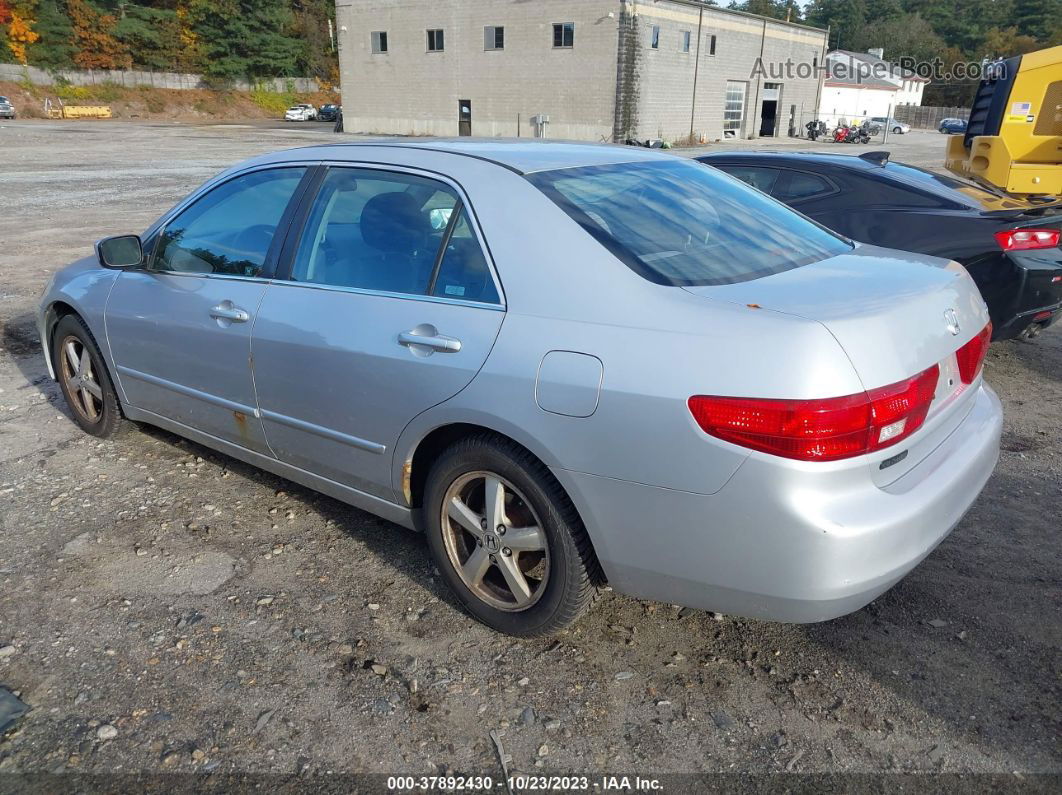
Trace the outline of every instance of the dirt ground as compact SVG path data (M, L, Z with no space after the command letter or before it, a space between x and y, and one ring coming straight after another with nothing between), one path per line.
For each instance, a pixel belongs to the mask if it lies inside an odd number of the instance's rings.
M1035 342L993 345L986 376L1005 404L1006 425L1000 464L985 491L955 532L900 585L852 616L817 625L786 625L736 619L607 594L578 626L555 639L520 641L494 634L460 612L445 592L419 536L160 430L145 429L106 444L78 432L46 371L31 318L49 273L90 251L91 240L143 228L198 183L237 160L267 150L335 138L319 128L18 121L0 127L0 683L31 707L0 742L0 792L26 785L72 789L72 773L114 777L161 773L296 775L320 782L337 773L502 775L490 730L499 730L511 771L589 774L624 773L970 773L962 786L1048 787L1062 771L1060 527L1062 523L1062 330L1052 329ZM942 137L924 132L892 144L895 159L936 164Z

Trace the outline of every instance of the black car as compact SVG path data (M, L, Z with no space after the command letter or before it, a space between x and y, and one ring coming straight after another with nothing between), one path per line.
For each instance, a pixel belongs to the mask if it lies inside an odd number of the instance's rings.
M857 241L951 259L963 264L977 283L988 306L996 340L1034 337L1058 318L1062 307L1062 198L1017 198L991 192L975 184L907 165L889 162L887 152L869 152L857 156L823 153L746 151L713 153L696 158L741 179L831 229Z
M335 122L340 112L340 106L333 103L329 103L320 107L317 114L317 120Z
M943 118L938 126L939 132L946 134L958 134L965 133L967 128L967 121L959 118Z

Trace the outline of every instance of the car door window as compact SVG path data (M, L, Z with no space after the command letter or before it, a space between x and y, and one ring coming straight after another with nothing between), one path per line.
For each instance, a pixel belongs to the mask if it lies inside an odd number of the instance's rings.
M833 184L826 178L805 172L791 171L786 174L787 179L780 182L774 194L780 201L789 202L803 200L831 193L835 191Z
M765 193L771 194L777 182L780 173L778 169L754 166L722 164L716 167L741 180Z
M468 210L462 206L453 222L439 268L432 286L432 294L436 296L488 303L499 303L499 296L480 243L468 222Z
M257 171L239 176L218 186L196 201L168 223L159 238L152 263L151 270L207 274L211 273L255 277L261 275L269 251L285 210L306 170L305 166Z
M468 222L456 191L438 181L405 173L339 167L330 169L319 190L301 236L290 277L293 281L395 293L428 294L473 301L497 301L497 292L481 246Z

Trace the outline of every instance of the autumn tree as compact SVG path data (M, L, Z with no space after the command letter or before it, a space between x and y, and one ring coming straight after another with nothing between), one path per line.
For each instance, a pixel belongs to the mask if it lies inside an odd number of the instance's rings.
M39 39L39 34L33 30L34 22L34 2L27 0L20 2L9 2L9 0L0 0L0 30L6 31L6 50L17 63L27 64L27 48Z
M73 42L75 49L73 60L76 66L85 69L127 69L132 67L132 59L129 50L115 35L118 20L114 15L99 12L85 0L68 0L67 5L70 18L73 28Z

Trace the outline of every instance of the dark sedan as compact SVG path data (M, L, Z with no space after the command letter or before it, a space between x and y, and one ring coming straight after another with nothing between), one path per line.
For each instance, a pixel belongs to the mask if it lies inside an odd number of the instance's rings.
M322 105L318 111L317 118L320 121L336 121L340 111L340 106L333 103Z
M851 239L880 246L928 254L958 261L971 273L988 305L994 328L993 339L1032 338L1058 318L1062 307L1062 198L1024 199L1000 195L963 180L888 161L888 152L868 152L859 156L794 152L717 152L696 159L731 174Z
M946 134L961 134L966 132L967 126L967 121L959 118L944 118L938 126L939 132Z

